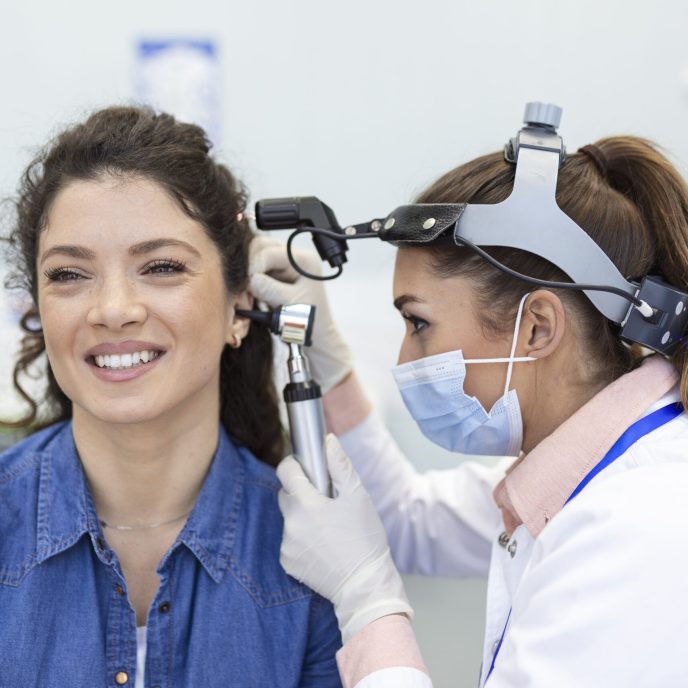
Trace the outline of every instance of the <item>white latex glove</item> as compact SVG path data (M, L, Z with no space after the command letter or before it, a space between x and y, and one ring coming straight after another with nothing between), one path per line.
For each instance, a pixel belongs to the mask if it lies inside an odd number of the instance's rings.
M284 243L266 237L258 236L252 240L250 247L250 289L255 297L272 308L287 304L305 303L316 306L314 330L312 338L313 344L307 351L312 373L324 393L339 383L351 372L353 365L351 352L339 332L332 318L323 283L299 275L289 263ZM309 273L322 274L321 261L316 252L295 250L296 261Z
M392 560L383 526L371 500L361 483L350 461L334 436L329 434L326 444L330 474L338 496L333 499L323 496L311 485L297 461L291 455L278 464L277 473L283 487L279 494L279 505L285 521L280 562L288 573L332 602L345 643L366 625L388 614L402 613L412 617L413 612L406 596L402 580Z

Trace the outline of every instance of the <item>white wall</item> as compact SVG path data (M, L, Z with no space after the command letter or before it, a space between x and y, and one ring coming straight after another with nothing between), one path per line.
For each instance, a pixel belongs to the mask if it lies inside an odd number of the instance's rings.
M564 107L561 131L570 150L610 133L633 133L653 138L670 150L681 166L688 157L688 50L685 39L688 5L679 0L657 0L653 3L624 0L425 0L348 0L342 3L286 0L120 1L106 4L83 0L2 2L0 24L2 107L0 115L0 195L12 194L22 167L51 133L93 108L133 98L136 42L142 38L196 37L213 39L219 44L222 75L223 146L219 153L246 181L255 197L317 194L334 208L343 224L381 215L409 199L434 177L465 159L499 148L519 128L524 102L537 99L555 102ZM390 306L392 250L368 243L352 246L345 276L330 286L334 307L356 353L365 383L411 455L423 456L422 467L452 461L429 446L409 424L386 371L394 364L401 326ZM413 578L409 586L418 610L417 628L438 688L475 685L482 623L482 584L447 582L435 586ZM7 341L12 337L5 323L0 346L0 378L8 379L10 360ZM9 404L6 386L0 396L4 409Z

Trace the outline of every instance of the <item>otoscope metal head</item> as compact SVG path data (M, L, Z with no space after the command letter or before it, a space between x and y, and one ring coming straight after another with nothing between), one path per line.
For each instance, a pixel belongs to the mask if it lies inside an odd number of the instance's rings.
M289 381L282 390L287 412L293 452L308 478L320 493L329 497L333 496L332 483L328 472L325 448L325 422L322 404L322 393L320 387L311 375L308 361L301 347L310 345L316 307L309 304L292 304L279 307L271 311L237 310L236 314L269 327L270 331L288 345L289 355L287 362Z
M241 317L245 317L255 322L265 325L286 344L295 344L301 346L310 346L312 342L312 334L315 317L316 306L308 304L291 304L278 307L270 311L250 310L237 309L235 313Z

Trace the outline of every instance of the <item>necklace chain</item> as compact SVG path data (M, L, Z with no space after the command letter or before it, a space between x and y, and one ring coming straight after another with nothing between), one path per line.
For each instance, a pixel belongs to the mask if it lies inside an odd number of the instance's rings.
M177 517L167 521L140 526L115 525L107 523L103 520L99 519L100 524L104 528L108 528L123 531L148 530L171 524L176 522L189 515L191 512L189 511Z

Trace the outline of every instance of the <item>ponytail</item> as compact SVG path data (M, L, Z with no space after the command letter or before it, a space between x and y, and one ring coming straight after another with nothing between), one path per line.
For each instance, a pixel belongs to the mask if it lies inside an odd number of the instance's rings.
M659 275L670 284L683 291L688 291L688 186L676 169L662 153L648 141L634 137L611 137L598 141L594 146L603 153L605 164L603 174L611 187L631 200L637 208L652 238L654 261L647 272ZM688 409L688 332L686 332L676 352L672 357L672 362L681 377L680 388L682 403Z

